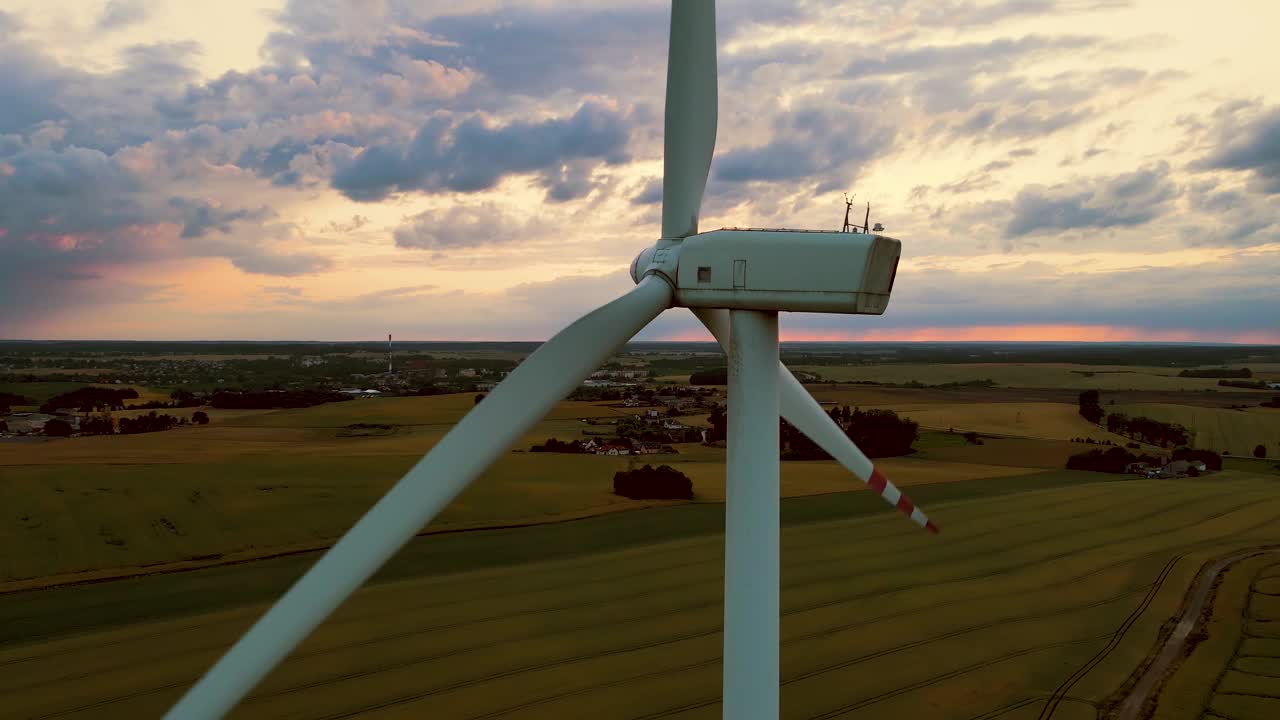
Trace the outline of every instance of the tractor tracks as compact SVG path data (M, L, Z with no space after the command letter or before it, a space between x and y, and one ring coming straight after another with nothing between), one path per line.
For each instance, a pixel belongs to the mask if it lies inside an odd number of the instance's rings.
M441 693L472 686L522 673L557 667L577 662L587 661L718 634L720 630L718 624L714 628L681 634L654 641L630 645L625 647L560 658L541 663L512 668L498 672L384 700L380 702L328 715L327 719L347 717L374 710L409 703ZM1201 524L1230 515L1255 504L1250 502L1229 507L1209 516L1154 534L1145 532L1083 547L1077 547L1049 558L1041 557L1025 562L1017 562L967 577L952 577L928 584L941 585L1008 574L1059 558L1092 550L1119 545L1138 539L1178 533ZM952 671L905 688L901 688L870 698L864 698L851 705L838 709L838 714L892 697L915 688L938 682L1000 662L1050 648L1108 639L1114 640L1109 645L1118 644L1114 633L1080 640L1074 640L1023 649L1006 655ZM321 680L288 687L265 695L255 694L247 702L314 689L378 673L424 663L434 659L476 649L469 646L432 657L418 657L406 661L385 664L375 669L325 678ZM121 702L188 684L189 679L106 699L86 705L44 714L41 718L55 718L117 702ZM911 647L917 647L939 640L997 625L1032 618L1007 618L1003 620L948 633L943 636L915 642L899 648L889 648L858 659L841 663L820 672L833 670ZM850 624L844 628L828 628L805 637L793 638L788 642L794 642L904 614L920 612L961 602L971 602L982 597L997 597L1017 590L1009 590L1002 592L939 603L926 607L917 607ZM895 591L920 587L920 583L905 583L899 587L883 588L863 594L812 604L808 606L789 610L787 615L883 595ZM719 662L718 657L676 668L668 668L643 675L572 691L567 694L577 694L649 677L701 667ZM1138 562L1145 558L1169 552L1172 548L1164 548L1103 566L1054 584L1059 585L1076 581L1112 568ZM516 711L523 707L530 707L557 699L562 696L544 698L518 707L508 708L480 717L491 717ZM336 651L352 646L365 645L378 640L367 640L357 643L315 650L312 654ZM1178 558L1174 558L1162 571L1156 585L1147 594L1152 597ZM690 708L683 706L644 717L662 717ZM563 628L549 633L542 633L528 638L573 631L575 628ZM1082 608L1071 608L1050 613L1037 613L1038 616L1045 617ZM1061 541L1062 535L1044 538L1037 542ZM1171 508L1162 508L1143 517L1165 513ZM1117 633L1126 632L1133 622L1127 622ZM1258 524L1245 532L1268 525L1269 520ZM1121 524L1127 525L1135 522L1135 518L1125 518ZM1131 595L1146 586L1125 592L1123 596ZM396 635L412 635L425 631L417 630ZM713 704L720 701L717 696L707 702ZM791 683L804 677L796 677L786 681ZM1235 529L1232 534L1241 533L1241 529ZM1024 549L1030 544L1023 544L1018 549ZM812 672L803 676L808 677L818 673ZM1097 606L1096 602L1084 607ZM662 614L668 614L673 611L669 609ZM1121 596L1103 602L1111 602ZM1143 606L1150 605L1148 600ZM699 706L705 703L694 703Z

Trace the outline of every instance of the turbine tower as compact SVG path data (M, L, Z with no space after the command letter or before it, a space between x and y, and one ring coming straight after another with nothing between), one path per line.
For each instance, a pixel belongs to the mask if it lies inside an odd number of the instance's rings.
M774 720L779 713L779 413L916 524L936 533L938 528L879 472L778 359L778 313L782 311L883 314L891 292L900 253L898 240L864 233L724 229L700 234L697 221L714 148L717 124L717 83L714 3L709 0L675 0L672 5L664 130L662 236L631 263L635 289L575 321L535 351L444 437L309 570L172 708L165 718L183 720L222 717L319 624L526 431L647 324L669 307L689 307L717 339L729 357L723 715L734 720Z

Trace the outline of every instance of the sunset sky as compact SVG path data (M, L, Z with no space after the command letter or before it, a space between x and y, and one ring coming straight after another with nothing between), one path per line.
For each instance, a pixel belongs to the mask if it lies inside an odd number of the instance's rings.
M0 16L0 339L297 339L540 340L632 286L625 268L658 234L668 2L253 0L3 0ZM1190 341L1280 343L1280 73L1276 73L1280 4L1269 0L1170 1L1166 0L903 0L802 3L722 0L718 4L719 134L700 227L757 226L838 229L843 217L842 191L872 202L872 217L903 242L903 259L890 307L884 316L783 315L783 339ZM670 310L639 338L708 339L686 310Z

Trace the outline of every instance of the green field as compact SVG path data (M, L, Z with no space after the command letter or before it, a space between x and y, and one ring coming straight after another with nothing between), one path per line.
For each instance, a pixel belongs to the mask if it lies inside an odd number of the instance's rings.
M946 521L943 536L930 536L870 502L864 513L826 498L789 499L783 551L782 697L784 718L887 717L971 718L994 710L1045 703L1058 689L1081 703L1103 702L1142 660L1204 559L1247 545L1280 541L1276 481L1221 475L1212 483L1189 481L1084 482L1060 476L1044 489L997 480L940 485L932 510ZM693 505L520 530L420 538L410 545L375 584L361 591L263 683L233 717L498 717L720 717L722 507ZM304 566L304 559L287 558L265 563L90 586L0 597L0 665L6 714L21 717L157 717ZM1090 669L1064 688L1066 680L1086 665ZM865 492L836 497L874 500Z

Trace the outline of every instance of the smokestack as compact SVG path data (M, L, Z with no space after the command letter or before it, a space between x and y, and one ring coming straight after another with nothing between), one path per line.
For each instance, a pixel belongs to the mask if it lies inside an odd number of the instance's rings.
M393 372L392 357L392 335L388 333L388 368L387 373L390 374Z

